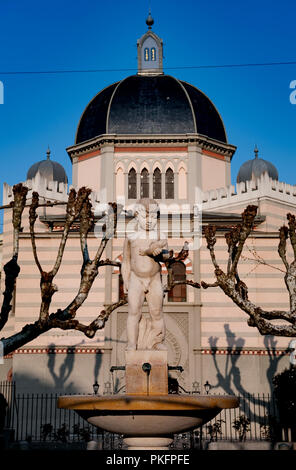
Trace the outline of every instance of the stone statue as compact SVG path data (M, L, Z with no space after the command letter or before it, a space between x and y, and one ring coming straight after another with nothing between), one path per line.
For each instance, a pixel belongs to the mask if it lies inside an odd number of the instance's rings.
M158 207L156 200L145 198L137 202L135 210L135 215L137 222L136 231L126 237L123 251L122 272L124 291L128 296L128 305L127 336L128 342L126 350L146 349L151 350L164 350L166 349L163 343L165 335L165 329L163 313L163 288L161 280L161 267L159 262L169 257L167 240L164 235L159 232L157 219ZM146 296L150 315L150 319L142 318L142 307Z

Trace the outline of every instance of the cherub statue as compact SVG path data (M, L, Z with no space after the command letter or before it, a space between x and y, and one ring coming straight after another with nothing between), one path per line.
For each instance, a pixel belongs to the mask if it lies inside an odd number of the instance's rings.
M128 342L126 350L147 349L154 349L159 350L166 349L164 345L165 329L163 313L163 288L161 280L161 267L159 262L169 257L167 240L164 235L159 232L157 222L158 206L156 200L145 198L137 202L135 210L135 215L137 222L137 227L135 232L127 236L124 245L122 267L121 271L123 279L124 291L128 296L128 305L127 336ZM142 317L142 307L146 296L150 315L150 321Z

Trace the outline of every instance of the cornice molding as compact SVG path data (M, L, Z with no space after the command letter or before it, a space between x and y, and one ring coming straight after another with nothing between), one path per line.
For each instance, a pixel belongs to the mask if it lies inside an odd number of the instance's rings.
M255 356L253 355L260 356L286 356L290 354L290 352L283 348L276 348L272 350L265 349L261 348L251 348L253 347L245 348L233 348L223 347L221 348L197 348L193 350L194 354L205 355L244 355Z
M16 350L12 353L5 357L10 359L13 355L17 355L21 354L23 355L42 354L100 354L104 354L109 348L102 346L103 347L89 346L82 347L78 346L63 346L47 347L45 346L37 347L25 347Z
M202 135L198 134L163 135L122 135L104 134L88 141L69 147L66 150L71 160L75 157L79 156L101 149L102 146L109 145L118 147L135 146L146 146L150 148L157 147L166 147L167 145L180 146L196 144L203 149L227 157L231 159L236 150L235 146L214 140Z

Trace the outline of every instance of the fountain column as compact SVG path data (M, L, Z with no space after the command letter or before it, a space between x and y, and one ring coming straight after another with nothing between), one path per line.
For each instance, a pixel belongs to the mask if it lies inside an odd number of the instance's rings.
M124 443L128 446L128 450L169 450L169 446L173 441L173 437L166 437L160 436L162 437L127 437L123 439Z
M147 350L136 350L132 351L126 351L126 396L159 396L168 395L168 374L167 351ZM168 450L170 445L173 441L173 436L145 436L147 423L143 415L143 426L142 433L138 428L137 436L128 436L123 439L124 443L128 446L128 450ZM160 420L164 419L163 415L158 417Z
M167 351L144 350L125 351L126 359L126 367L125 371L126 387L126 395L155 395L168 395L168 374ZM145 364L147 365L147 369L145 369ZM148 363L150 366L150 370L149 370Z

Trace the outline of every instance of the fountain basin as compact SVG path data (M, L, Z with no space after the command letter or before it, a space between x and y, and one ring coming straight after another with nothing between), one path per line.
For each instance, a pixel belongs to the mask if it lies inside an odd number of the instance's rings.
M191 396L182 396L173 395L145 396L128 395L98 396L88 396L78 395L62 396L58 398L58 408L72 409L91 424L107 431L127 436L148 437L164 436L187 431L197 428L214 418L222 409L235 408L240 404L238 398L231 396Z

